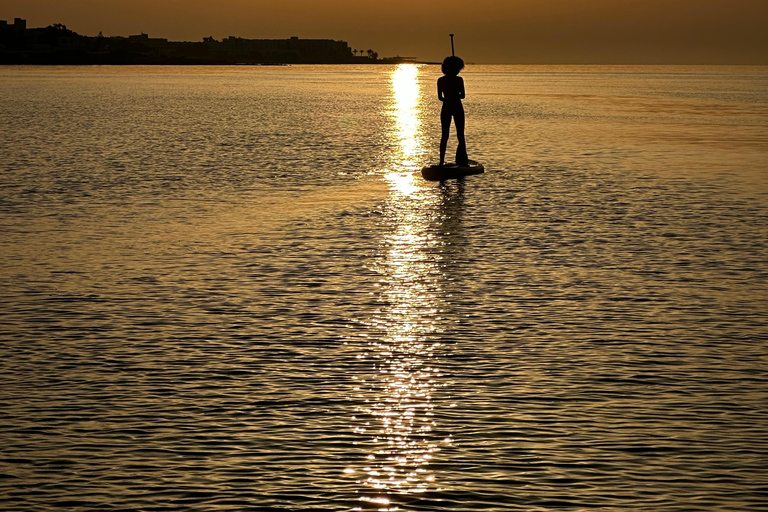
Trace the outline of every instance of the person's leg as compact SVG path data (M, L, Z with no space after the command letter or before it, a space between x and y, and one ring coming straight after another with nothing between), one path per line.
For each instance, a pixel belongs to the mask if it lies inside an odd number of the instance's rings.
M449 109L444 105L441 111L441 123L442 131L440 143L440 166L444 165L446 149L450 131L451 117L451 113Z
M468 165L468 158L464 133L465 129L465 116L463 107L459 107L454 114L458 143L456 155L456 163L461 166L465 166Z

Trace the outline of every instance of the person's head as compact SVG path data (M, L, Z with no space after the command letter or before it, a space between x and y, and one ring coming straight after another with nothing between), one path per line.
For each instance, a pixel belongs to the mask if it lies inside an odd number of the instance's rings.
M464 67L464 62L461 58L454 56L450 56L445 58L441 66L443 74L446 75L457 76Z

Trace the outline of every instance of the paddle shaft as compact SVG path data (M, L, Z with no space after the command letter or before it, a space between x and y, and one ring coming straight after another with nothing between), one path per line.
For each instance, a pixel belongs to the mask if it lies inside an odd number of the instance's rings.
M455 56L454 45L454 39L453 41L454 34L449 34L451 39L452 56Z

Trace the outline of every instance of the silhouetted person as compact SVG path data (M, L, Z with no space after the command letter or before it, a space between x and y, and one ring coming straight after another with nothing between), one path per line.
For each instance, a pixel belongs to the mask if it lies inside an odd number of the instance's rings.
M451 119L453 118L456 128L458 143L456 154L456 163L460 166L468 166L468 159L464 134L465 122L465 115L461 100L465 97L464 79L458 76L459 72L465 67L462 58L451 56L445 58L442 64L442 71L444 75L437 80L438 97L443 103L441 113L442 134L440 144L440 166L444 166L446 149L450 131Z

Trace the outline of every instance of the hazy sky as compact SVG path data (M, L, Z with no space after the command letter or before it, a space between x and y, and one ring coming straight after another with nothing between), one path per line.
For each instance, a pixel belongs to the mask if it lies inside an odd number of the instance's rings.
M381 56L416 56L423 60L439 60L450 52L449 31L456 34L457 54L472 62L485 63L707 63L768 64L768 0L380 0L100 0L0 0L0 19L26 18L31 28L59 22L84 35L128 35L142 32L175 40L199 40L208 35L218 39L231 35L253 38L283 38L290 37L343 39L354 48L377 50Z

